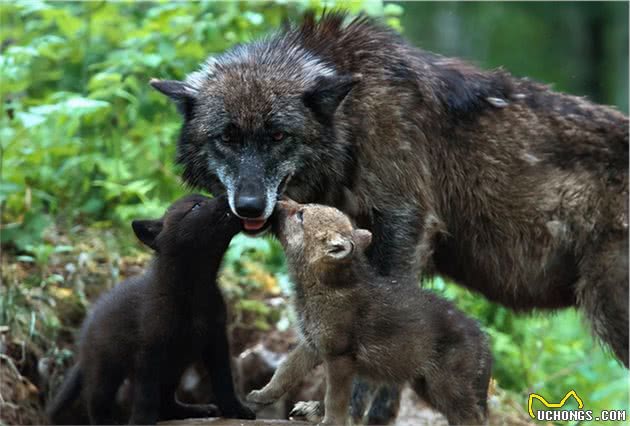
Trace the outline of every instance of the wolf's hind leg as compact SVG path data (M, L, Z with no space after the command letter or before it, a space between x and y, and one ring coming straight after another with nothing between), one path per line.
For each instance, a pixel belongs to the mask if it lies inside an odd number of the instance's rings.
M584 259L580 266L581 278L576 288L578 304L590 321L594 333L611 348L617 358L627 367L629 366L629 350L628 346L629 332L629 323L628 300L629 295L628 280L628 242L626 235L617 241L604 244Z

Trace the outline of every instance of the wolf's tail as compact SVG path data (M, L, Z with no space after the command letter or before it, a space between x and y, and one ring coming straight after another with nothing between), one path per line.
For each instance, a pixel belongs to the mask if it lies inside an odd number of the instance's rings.
M46 409L47 416L54 425L59 416L74 400L78 398L82 388L82 372L79 363L76 363L69 371L55 398L51 402Z

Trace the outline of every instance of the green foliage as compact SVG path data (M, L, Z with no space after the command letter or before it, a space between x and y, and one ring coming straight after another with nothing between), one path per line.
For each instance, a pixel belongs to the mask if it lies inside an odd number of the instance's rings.
M237 43L247 41L277 28L283 19L297 16L309 7L322 8L320 2L283 3L242 2L126 3L89 2L82 3L4 2L0 5L2 16L0 38L5 44L0 56L2 79L2 126L0 202L2 206L3 242L12 242L18 249L31 251L52 219L68 224L84 220L123 224L134 217L159 215L167 203L183 192L173 163L175 141L180 121L169 101L146 85L150 77L182 78L197 67L209 54L218 53ZM346 3L351 10L357 11L363 7L368 13L393 16L387 21L396 26L400 9L393 5L383 6L380 1Z
M448 55L463 57L487 68L504 67L515 75L534 79L552 85L555 89L581 96L586 95L596 102L615 106L628 113L628 18L629 2L410 2L405 5L405 12L401 19L406 35L424 48Z

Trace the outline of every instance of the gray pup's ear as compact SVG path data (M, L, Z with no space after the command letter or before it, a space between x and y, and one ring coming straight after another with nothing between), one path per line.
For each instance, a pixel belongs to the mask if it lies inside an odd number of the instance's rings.
M372 233L365 229L356 229L352 231L353 239L356 245L360 251L364 251L371 243L372 239Z
M318 78L313 88L310 89L304 93L303 98L305 105L309 108L320 118L326 120L330 120L333 116L337 108L353 87L361 80L361 75L343 75L341 76L323 76Z
M163 226L163 222L160 218L156 220L136 220L132 221L132 227L135 234L139 240L149 247L155 251L158 251L158 247L156 243L156 239L162 230Z
M329 260L339 261L349 259L352 255L354 251L355 247L353 241L350 239L339 235L331 239L327 243L325 254Z
M191 112L195 100L198 93L196 89L183 82L175 80L167 80L151 79L149 83L152 87L168 97L175 102L181 114L188 118Z

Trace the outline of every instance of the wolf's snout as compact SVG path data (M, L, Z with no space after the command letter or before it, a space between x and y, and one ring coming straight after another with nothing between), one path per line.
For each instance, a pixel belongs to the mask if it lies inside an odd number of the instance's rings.
M251 219L260 218L264 214L265 206L265 200L264 196L245 195L239 194L235 199L235 208L236 212L240 217L245 218L253 218Z
M250 185L246 185L234 194L234 211L242 220L245 231L252 233L256 233L263 230L267 221L265 217L266 203L266 199L263 191L259 191L254 187Z

